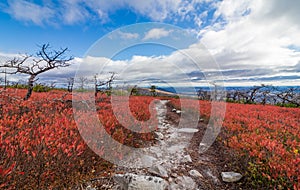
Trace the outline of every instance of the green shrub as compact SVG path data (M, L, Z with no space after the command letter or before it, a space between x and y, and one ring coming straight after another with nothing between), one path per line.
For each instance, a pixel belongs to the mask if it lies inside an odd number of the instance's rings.
M34 84L33 91L36 92L48 92L52 89L50 87L42 84L36 84L35 86Z
M282 107L293 107L291 108L299 107L295 104L291 103L278 103L275 105Z

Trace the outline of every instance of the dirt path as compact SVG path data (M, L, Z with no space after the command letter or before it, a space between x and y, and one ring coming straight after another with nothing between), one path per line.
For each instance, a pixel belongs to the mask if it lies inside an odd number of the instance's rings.
M133 168L130 169L122 167L116 167L113 176L113 180L109 179L108 184L98 184L96 189L127 189L131 190L144 189L167 189L171 190L196 189L239 189L243 184L243 178L240 182L230 183L226 183L221 180L221 172L226 171L234 171L238 170L238 161L231 152L219 142L217 140L205 153L199 154L199 144L206 129L206 124L203 122L199 122L197 128L178 128L179 119L181 114L180 110L174 110L168 103L168 101L161 101L156 104L159 124L156 133L156 143L143 151L147 159L141 159L151 166L143 169ZM140 161L138 157L133 163Z
M199 121L197 129L200 130L194 134L186 150L191 155L192 161L189 166L200 172L203 177L198 178L194 178L198 185L199 185L199 189L213 189L217 190L230 189L249 189L244 186L245 182L243 177L239 182L233 183L229 183L223 182L221 176L221 172L228 171L237 171L242 173L244 172L242 164L240 158L236 156L234 152L220 142L219 138L225 138L222 131L219 135L219 137L212 145L208 150L201 154L198 153L200 143L205 132L207 127L206 123L202 120ZM166 116L168 121L173 122L173 125L178 125L180 117L176 112L172 112L172 107L168 106L168 111ZM187 172L182 172L187 176Z

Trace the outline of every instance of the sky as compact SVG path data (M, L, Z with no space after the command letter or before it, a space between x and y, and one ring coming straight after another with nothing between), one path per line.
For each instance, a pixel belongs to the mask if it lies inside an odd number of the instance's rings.
M66 82L68 77L92 76L96 74L103 80L109 76L109 72L117 72L117 84L162 85L167 84L171 86L201 86L213 82L226 86L242 86L266 84L279 85L300 85L300 13L300 1L286 0L271 0L267 1L255 0L152 0L145 1L135 0L39 0L9 0L0 2L0 64L23 53L33 54L39 50L39 45L48 43L54 48L69 48L68 55L74 56L73 66L51 71L41 75L39 81L55 81L62 84ZM23 76L10 76L9 79L14 81L27 79Z

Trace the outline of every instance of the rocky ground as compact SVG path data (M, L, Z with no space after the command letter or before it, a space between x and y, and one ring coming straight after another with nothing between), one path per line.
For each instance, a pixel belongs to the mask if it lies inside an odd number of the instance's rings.
M206 152L199 154L199 144L206 129L206 124L201 118L197 126L191 128L188 126L179 129L178 125L181 113L181 110L176 110L168 105L168 101L163 100L156 103L159 123L158 129L156 132L156 142L144 151L147 159L142 159L150 166L142 169L136 168L114 167L110 177L106 177L90 180L92 181L80 189L101 189L150 190L169 189L167 190L200 189L246 189L244 185L245 179L239 173L243 173L240 166L241 162L235 157L233 153L220 142L216 141ZM221 173L223 172L240 172L238 173ZM230 181L238 181L236 182L228 182Z

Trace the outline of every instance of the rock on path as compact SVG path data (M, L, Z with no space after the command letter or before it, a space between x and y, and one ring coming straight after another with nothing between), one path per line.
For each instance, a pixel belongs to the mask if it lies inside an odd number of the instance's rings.
M130 173L126 173L128 174L117 174L114 176L114 180L118 183L119 187L123 190L165 190L168 184L167 183L164 179L157 177L152 176L138 175Z
M235 172L223 172L221 173L222 179L224 182L235 182L239 181L242 177L243 176L239 173Z

